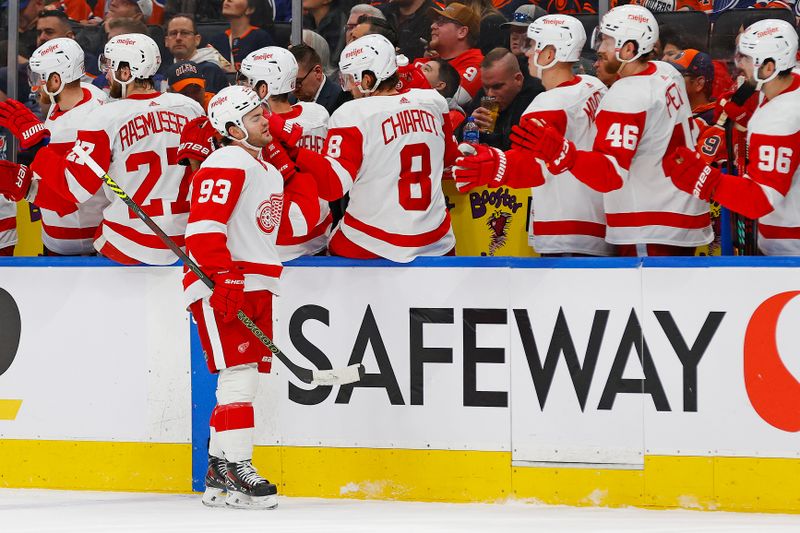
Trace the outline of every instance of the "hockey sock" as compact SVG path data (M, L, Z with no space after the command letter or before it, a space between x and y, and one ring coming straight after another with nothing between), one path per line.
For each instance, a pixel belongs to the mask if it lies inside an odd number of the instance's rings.
M252 403L234 403L223 405L219 405L215 408L212 418L216 435L216 443L228 462L238 462L251 459L253 448L254 422L254 412Z

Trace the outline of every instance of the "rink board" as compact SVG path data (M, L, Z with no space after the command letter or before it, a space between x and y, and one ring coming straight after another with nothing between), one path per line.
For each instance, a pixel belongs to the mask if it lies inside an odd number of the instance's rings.
M273 375L263 377L257 403L256 461L286 495L446 501L490 501L512 498L576 505L642 506L767 511L800 511L800 383L800 353L798 260L761 258L557 260L430 258L402 266L324 258L296 260L285 272L283 295L275 301L275 341L289 356L306 366L337 367L363 361L368 377L356 386L311 388L296 381L276 359ZM208 414L213 404L214 379L207 374L200 347L180 300L180 268L121 268L99 259L65 260L0 261L0 285L17 303L22 322L19 352L0 380L0 486L186 491L201 488L205 465ZM27 471L30 464L43 465L37 475Z

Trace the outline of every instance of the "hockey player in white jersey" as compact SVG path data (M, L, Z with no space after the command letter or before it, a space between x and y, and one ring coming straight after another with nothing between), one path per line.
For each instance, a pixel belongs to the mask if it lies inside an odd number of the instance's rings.
M658 26L653 14L642 6L625 5L614 8L604 15L597 29L601 40L598 53L620 77L602 99L596 117L596 135L591 150L579 148L545 120L522 120L517 131L520 141L544 161L553 174L567 172L603 194L606 219L606 241L617 246L619 255L693 255L697 246L709 243L713 239L708 204L676 188L665 174L663 163L665 157L680 146L694 147L696 135L691 126L691 111L682 77L672 65L648 59L658 38Z
M223 147L211 153L192 177L192 197L186 236L187 251L215 284L212 292L189 270L184 277L185 298L196 321L209 370L219 374L216 394L217 403L210 420L209 464L203 503L210 506L227 505L236 507L271 508L277 507L276 486L258 474L252 463L255 422L253 405L258 387L259 373L270 373L271 353L235 316L242 309L268 336L272 336L272 298L279 293L279 279L282 268L276 244L279 226L289 225L296 234L299 228L311 228L319 215L317 192L313 178L288 180L271 165L260 159L261 151L271 143L267 118L263 115L260 98L248 87L232 86L223 89L209 102L209 121L223 137ZM296 210L286 209L288 205L298 206Z
M13 255L18 239L16 226L17 206L16 202L9 200L0 192L0 257ZM4 161L0 161L0 172L4 172L8 162Z
M331 117L323 155L301 148L295 159L300 169L310 173L317 179L321 198L330 201L337 200L349 191L350 201L341 223L334 231L329 244L330 254L364 259L382 257L398 262L408 262L419 256L441 256L454 252L455 241L441 186L443 166L453 162L458 154L447 117L448 107L444 98L435 91L414 89L399 94L396 88L398 79L395 49L382 35L367 35L352 42L342 51L339 65L345 89L362 97L340 106Z
M167 234L182 246L188 210L188 196L191 171L178 163L180 133L187 122L203 113L202 108L194 101L180 94L170 93L161 94L154 88L153 79L161 60L157 45L150 37L142 34L124 34L111 39L105 46L101 62L110 84L110 96L119 100L104 105L102 109L85 117L85 123L77 134L77 141L95 160ZM122 264L170 264L178 259L114 193L106 192L111 203L103 210L103 220L93 246L102 254ZM20 176L18 189L26 194L54 193L75 204L86 202L100 189L103 182L70 151L65 157L62 152L45 148L38 151L30 169L25 168Z
M39 87L42 104L47 106L48 110L42 133L49 136L48 149L56 152L63 156L71 149L77 139L77 131L85 125L87 118L97 111L106 99L105 92L80 82L84 72L84 52L73 39L58 38L48 41L34 51L29 60L29 81L32 87ZM102 190L96 192L92 197L78 205L52 194L48 197L46 188L41 188L42 195L29 197L40 209L42 221L42 238L45 255L86 255L94 253L93 243L96 231L103 217L102 212L109 202ZM38 119L25 105L13 100L0 103L0 125L9 128L24 144L26 131L41 124Z
M611 255L614 248L605 241L606 228L602 194L575 178L569 170L555 174L523 146L513 145L516 135L512 133L512 149L504 153L492 147L460 145L465 154L475 150L475 154L459 158L453 170L456 185L462 192L478 186L536 187L533 196L533 240L536 251L543 255ZM585 31L580 21L568 15L547 15L528 25L525 49L531 75L541 79L546 90L535 97L522 116L522 121L534 118L545 121L579 149L590 150L595 132L594 121L599 102L606 92L606 86L593 76L573 74L572 65L580 59L580 53L586 39Z
M313 102L299 102L295 105L289 104L289 95L293 93L298 70L298 64L293 54L285 48L270 46L252 52L241 62L240 73L267 106L270 114L270 126L272 131L279 135L285 131L298 133L294 139L286 138L292 145L321 153L328 130L329 114L324 107ZM320 219L310 231L303 235L292 235L283 230L279 235L277 242L281 260L286 261L305 255L314 255L325 251L332 224L331 212L327 201L320 200ZM273 154L268 147L264 154L266 159L270 160ZM300 127L292 129L295 124Z
M761 92L762 101L749 120L747 135L749 159L741 176L724 174L704 162L699 154L686 148L679 148L668 163L671 179L677 187L704 201L715 201L733 211L758 221L758 247L764 255L800 255L800 75L794 71L798 46L798 38L794 27L783 20L768 19L755 22L741 34L737 48L739 58L737 63L751 85Z

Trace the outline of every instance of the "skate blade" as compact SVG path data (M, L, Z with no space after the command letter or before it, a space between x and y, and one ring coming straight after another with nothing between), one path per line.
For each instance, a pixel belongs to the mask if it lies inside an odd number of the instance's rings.
M202 500L203 505L210 507L226 507L226 494L224 489L209 487L207 487L203 495Z
M225 502L227 506L240 509L265 510L275 509L278 505L277 495L271 495L260 497L252 497L239 492L229 491Z

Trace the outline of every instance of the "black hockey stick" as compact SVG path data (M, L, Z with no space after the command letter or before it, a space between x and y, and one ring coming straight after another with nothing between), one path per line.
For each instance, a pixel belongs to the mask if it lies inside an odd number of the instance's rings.
M242 310L238 310L237 317L252 334L263 344L299 379L305 383L317 385L341 385L359 381L363 376L365 371L362 364L351 365L342 369L322 370L312 370L299 366L288 358L271 340ZM91 157L82 147L76 144L72 149L82 163L87 165L106 184L184 263L209 289L213 290L214 283L199 267L125 192Z
M757 236L756 221L747 218L740 214L730 211L731 217L731 223L733 227L735 248L740 252L736 255L755 255L757 248ZM720 116L717 125L724 124L727 156L726 166L729 175L734 175L735 156L734 151L734 129L737 124L723 112ZM755 92L755 86L744 82L734 93L731 97L731 101L737 105L742 106Z

